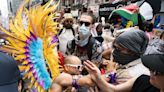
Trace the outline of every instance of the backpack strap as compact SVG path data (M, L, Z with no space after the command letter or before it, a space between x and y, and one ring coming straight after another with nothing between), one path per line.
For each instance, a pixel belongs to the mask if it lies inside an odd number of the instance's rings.
M75 42L75 38L74 40L73 38L71 46L72 48L72 52L71 55L74 51L76 46Z
M74 36L75 36L75 31L72 27L71 29Z
M89 59L90 61L92 57L92 49L95 42L95 38L91 36L90 35L89 40L86 46L87 51L87 55ZM77 45L76 46L75 39L73 39L71 45L71 55L73 53Z
M58 34L58 36L62 34L61 33L63 32L63 29L61 29Z
M67 55L72 54L74 53L76 45L75 43L75 39L71 40L67 45L68 53L66 50L66 53Z
M93 46L95 42L95 38L91 36L89 37L89 41L87 45L87 54L90 61L92 58L92 53L93 55L92 50Z

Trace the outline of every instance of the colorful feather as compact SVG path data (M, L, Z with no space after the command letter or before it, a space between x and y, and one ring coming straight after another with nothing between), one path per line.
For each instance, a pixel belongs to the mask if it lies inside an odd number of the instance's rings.
M20 70L24 72L23 79L29 78L31 81L30 87L35 87L38 91L39 92L45 92L49 89L51 85L53 80L59 75L59 61L58 52L54 50L57 46L57 42L58 40L55 35L57 34L58 27L58 23L54 22L53 18L56 13L55 11L59 3L59 2L56 3L52 5L54 2L53 0L49 0L49 2L43 6L39 5L28 8L30 9L25 8L25 5L28 4L28 0L25 0L25 1L20 7L17 12L16 16L14 20L10 20L10 32L6 30L2 27L0 25L0 28L5 35L8 35L4 37L2 37L10 43L8 44L7 44L2 47L0 47L0 50L2 50L9 53L14 54L16 60L20 62L20 67L19 65ZM23 25L23 19L22 17L24 13L27 18L25 21L26 21L28 25L27 26Z

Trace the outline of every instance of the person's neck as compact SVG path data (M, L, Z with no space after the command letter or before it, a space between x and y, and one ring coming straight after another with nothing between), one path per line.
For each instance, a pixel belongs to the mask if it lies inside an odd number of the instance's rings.
M77 74L72 74L66 71L63 72L71 75L75 75Z

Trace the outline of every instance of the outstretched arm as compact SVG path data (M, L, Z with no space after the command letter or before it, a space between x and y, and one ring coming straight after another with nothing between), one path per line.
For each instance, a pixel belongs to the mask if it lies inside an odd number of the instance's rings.
M56 83L54 83L51 88L51 92L62 92L62 86Z
M59 75L55 80L52 86L52 90L55 90L51 92L62 92L62 88L65 87L67 87L72 86L73 78L73 76L69 74L65 73L63 73ZM91 78L91 76L89 75L85 76L80 77L82 78L77 79L77 85L84 87L84 86L87 87L94 86L94 84L95 84Z
M71 75L66 73L63 73L59 75L54 81L51 88L51 92L62 92L63 87L71 86L72 82L72 76Z
M96 66L97 65L95 65L91 62L90 61L86 61L85 63L84 61L85 67L88 71L91 77L95 82L97 85L102 91L103 92L130 92L134 83L137 78L133 78L126 82L122 84L116 86L108 83L101 77L101 74L99 70Z

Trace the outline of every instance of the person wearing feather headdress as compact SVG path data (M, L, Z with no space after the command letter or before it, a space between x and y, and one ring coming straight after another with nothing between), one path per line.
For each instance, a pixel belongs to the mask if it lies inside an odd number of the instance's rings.
M19 68L22 73L23 79L29 79L30 81L29 88L33 88L39 92L47 92L51 86L52 83L54 79L58 76L60 72L59 67L59 59L58 52L54 50L57 46L57 44L58 40L56 36L57 34L58 29L59 31L58 23L54 21L54 16L57 12L53 12L57 9L59 2L52 0L49 0L46 4L42 6L40 5L32 6L28 8L24 7L28 4L29 0L25 0L22 5L21 4L19 8L14 19L10 21L10 31L8 31L0 25L0 30L7 36L3 36L3 40L4 39L9 42L8 43L0 47L0 51L6 52L10 54L14 54L14 59L20 63ZM28 17L27 18L27 26L25 27L23 23L23 17L22 19L23 14Z

